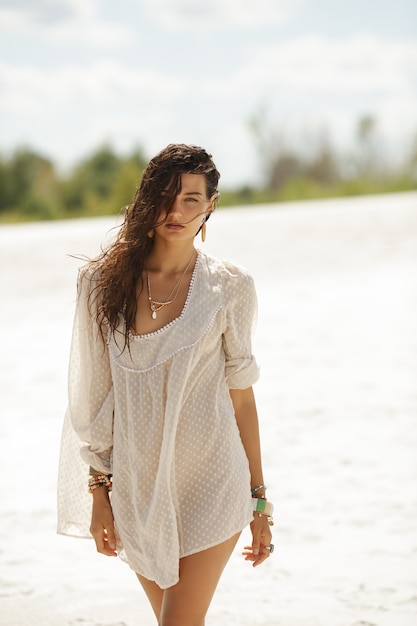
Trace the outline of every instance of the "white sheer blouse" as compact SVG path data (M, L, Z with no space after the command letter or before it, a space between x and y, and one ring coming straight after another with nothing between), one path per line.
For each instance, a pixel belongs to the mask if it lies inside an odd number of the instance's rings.
M247 388L256 382L259 372L251 350L251 337L256 315L256 296L252 278L245 270L228 261L220 261L199 252L185 305L179 317L158 331L150 334L130 337L130 349L125 349L122 328L104 344L99 334L93 307L88 308L88 297L94 282L88 271L81 274L72 340L69 371L69 402L63 429L58 487L58 533L90 537L91 495L87 492L88 465L113 475L112 505L121 556L134 570L165 589L178 581L179 559L223 542L244 528L252 519L249 466L236 423L229 388Z

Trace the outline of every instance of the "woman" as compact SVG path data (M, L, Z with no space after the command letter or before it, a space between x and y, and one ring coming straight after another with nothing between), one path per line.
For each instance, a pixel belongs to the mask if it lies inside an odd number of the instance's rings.
M257 567L273 552L270 532L272 505L266 500L261 461L257 413L252 387L259 373L251 349L251 332L257 305L252 278L241 267L206 256L194 247L195 235L200 232L204 241L207 221L215 208L219 175L210 155L200 147L181 145L170 145L151 160L114 243L80 272L69 372L69 405L64 426L59 479L59 533L93 536L98 551L109 556L121 555L135 572L151 604L159 625L202 626L215 588L243 528L250 522L253 540L242 554ZM86 488L87 464L90 477Z

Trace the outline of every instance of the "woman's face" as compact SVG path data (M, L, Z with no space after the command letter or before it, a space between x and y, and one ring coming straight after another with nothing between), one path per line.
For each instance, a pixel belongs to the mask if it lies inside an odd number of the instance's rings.
M160 218L165 221L155 229L156 233L164 238L169 237L169 239L194 237L201 226L213 209L213 205L215 198L207 198L207 188L205 174L188 174L181 174L181 189L169 210L163 210Z

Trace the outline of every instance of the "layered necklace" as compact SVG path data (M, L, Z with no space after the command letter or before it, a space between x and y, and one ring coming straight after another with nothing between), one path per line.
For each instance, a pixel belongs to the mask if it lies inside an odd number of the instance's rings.
M157 313L164 307L174 302L177 296L184 277L191 264L192 258L193 260L195 250L193 250L192 254L186 266L179 279L171 291L166 301L157 301L152 298L151 290L151 286L150 275L147 271L147 279L148 299L150 306L152 319L157 319Z

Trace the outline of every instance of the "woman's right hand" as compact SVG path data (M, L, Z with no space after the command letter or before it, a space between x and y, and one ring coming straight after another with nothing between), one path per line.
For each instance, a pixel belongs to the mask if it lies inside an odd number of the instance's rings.
M98 552L108 556L117 556L116 547L116 539L113 515L108 493L108 489L104 486L95 488L92 495L93 499L92 516L91 520L90 531L94 539L96 546Z

